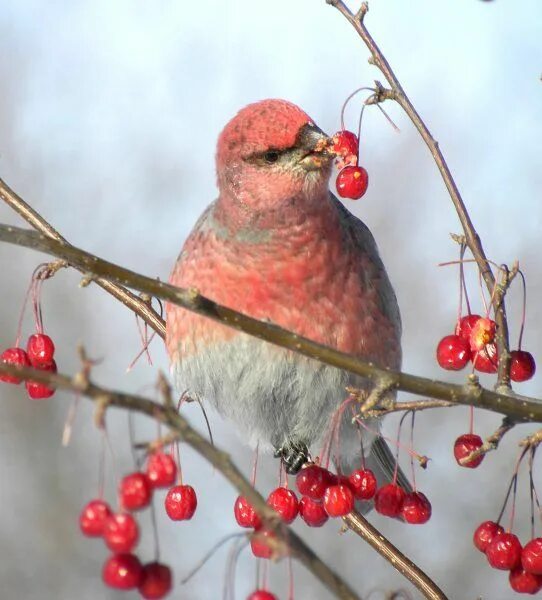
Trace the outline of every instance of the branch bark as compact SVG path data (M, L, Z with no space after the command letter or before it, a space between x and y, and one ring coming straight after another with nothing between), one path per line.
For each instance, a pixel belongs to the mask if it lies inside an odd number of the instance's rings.
M64 242L58 241L35 232L0 224L0 241L35 249L62 258L86 275L92 276L96 279L104 279L151 295L207 317L261 339L330 365L340 368L369 379L376 383L386 382L391 388L440 400L487 409L504 415L517 422L542 422L542 400L518 395L508 390L496 392L483 388L479 383L476 375L470 375L465 385L453 384L400 372L385 370L352 356L315 342L270 323L260 321L221 305L201 295L194 289L181 289L134 272L104 260Z
M453 177L438 144L410 100L387 60L364 24L365 17L368 10L367 2L363 2L357 14L352 13L342 0L326 0L326 2L337 9L355 29L371 53L370 63L376 66L384 76L392 90L381 89L381 101L392 98L399 104L419 132L435 161L457 213L465 235L467 245L476 261L491 296L496 286L496 280L486 256L479 236L475 228ZM502 389L510 388L510 362L509 339L504 294L495 294L493 302L495 318L498 328L496 340L499 354L498 377L498 387Z

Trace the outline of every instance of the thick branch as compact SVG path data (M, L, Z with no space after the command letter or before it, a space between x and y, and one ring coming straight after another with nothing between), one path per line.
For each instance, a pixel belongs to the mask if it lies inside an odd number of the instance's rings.
M179 438L193 448L218 470L252 504L267 526L274 530L279 538L287 547L287 551L300 562L338 598L345 600L360 600L359 596L329 567L315 554L295 532L283 524L275 511L268 506L263 498L243 475L232 461L228 454L218 449L197 432L181 414L172 406L159 404L141 396L119 392L99 387L89 381L84 372L78 374L71 378L63 375L0 363L0 373L15 375L22 379L42 382L56 388L76 392L92 399L98 404L98 410L102 411L111 406L118 407L146 415L162 423L178 434Z
M342 0L326 0L327 3L337 8L351 24L365 43L371 54L370 62L376 66L383 74L391 88L383 98L392 98L401 106L412 122L428 147L435 161L456 210L465 234L467 244L478 265L490 294L493 294L496 282L495 277L486 256L479 236L475 229L456 184L437 142L433 137L428 128L414 107L385 57L364 24L364 18L367 11L367 4L363 3L359 12L355 15L351 12ZM494 298L495 319L498 326L497 341L499 356L498 381L499 387L510 387L510 381L509 375L510 365L509 339L505 305L503 297Z
M467 385L452 384L400 372L388 371L354 357L295 334L276 325L261 321L220 305L201 295L194 289L188 290L175 287L139 274L106 261L73 246L27 230L0 224L0 240L38 250L64 259L84 273L105 279L167 301L215 320L253 336L325 363L348 371L378 383L388 381L391 388L446 401L483 408L508 416L514 421L533 422L542 422L542 401L517 394L491 391L481 387L476 376L471 374Z
M105 290L142 318L154 331L163 338L165 337L165 322L155 310L148 304L123 287L103 278L97 278L96 283ZM53 239L68 245L67 240L38 213L19 196L0 178L0 197L36 230Z
M416 586L425 597L430 600L447 600L447 597L431 579L418 567L404 555L359 513L354 511L343 518L348 527L368 543L375 550L389 562L403 575Z

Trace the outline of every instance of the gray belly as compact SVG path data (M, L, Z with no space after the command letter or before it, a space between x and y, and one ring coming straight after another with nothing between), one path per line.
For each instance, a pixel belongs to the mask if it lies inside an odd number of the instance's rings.
M196 393L215 407L220 414L236 423L244 440L267 450L281 445L286 441L301 441L312 447L313 453L318 453L329 430L334 413L347 397L345 386L366 387L367 382L339 369L330 367L241 333L230 341L212 345L172 366L172 374L178 389ZM341 454L350 455L360 454L359 432L350 423L351 411L346 411L340 435ZM365 430L363 434L363 445L368 450L374 437ZM367 427L377 430L378 423L367 423Z

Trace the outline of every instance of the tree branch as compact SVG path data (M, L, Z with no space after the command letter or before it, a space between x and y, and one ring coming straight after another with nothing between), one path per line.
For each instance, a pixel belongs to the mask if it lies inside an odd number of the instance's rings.
M0 363L0 373L15 375L21 379L41 382L55 388L76 392L94 400L101 419L105 410L109 407L117 407L146 415L168 427L181 440L190 446L218 470L253 506L267 527L274 530L282 544L282 554L289 553L301 563L340 600L361 600L357 593L314 553L297 534L283 523L277 513L267 505L264 499L243 475L232 461L229 455L213 445L193 428L185 418L168 402L160 404L138 395L128 394L100 387L89 381L87 371L84 369L73 377L27 368Z
M404 576L415 585L418 590L429 600L447 600L447 597L433 581L418 567L404 555L358 512L354 511L342 518L348 527L363 539L375 550L389 562Z
M352 356L315 342L272 324L255 319L219 304L201 295L194 289L181 289L134 272L104 260L64 242L57 241L35 232L0 224L0 241L35 249L62 258L85 274L104 279L151 295L220 322L248 334L327 364L367 378L377 383L387 380L391 388L449 402L484 408L508 416L514 421L531 422L542 422L542 401L510 392L505 393L492 391L480 386L476 375L470 375L466 385L459 385L383 369Z
M326 0L326 2L337 9L355 29L371 53L370 63L376 66L384 76L392 90L381 90L385 93L379 101L386 99L393 99L401 106L416 128L429 149L433 157L453 203L465 234L466 242L476 261L491 296L496 284L496 280L486 256L479 236L475 229L469 214L456 184L437 142L416 110L388 62L364 24L368 7L367 3L363 2L360 10L355 16L342 0ZM495 312L495 320L498 326L496 339L499 357L498 374L498 388L510 388L510 362L509 339L504 294L492 300Z

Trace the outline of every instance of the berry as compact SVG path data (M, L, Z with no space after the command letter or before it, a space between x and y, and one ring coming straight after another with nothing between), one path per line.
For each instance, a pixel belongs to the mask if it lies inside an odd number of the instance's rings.
M152 488L158 488L169 487L175 483L177 472L177 467L175 461L171 455L160 451L150 454L147 461L146 472L147 478Z
M140 595L147 600L161 599L169 593L172 587L172 576L171 569L167 566L156 562L152 562L143 566L138 588Z
M473 353L484 349L486 345L494 342L496 330L496 322L488 318L482 317L477 320L473 325L470 333L469 340L470 346Z
M377 484L376 478L373 472L369 469L360 469L352 472L349 477L349 485L353 492L356 499L365 500L369 500L375 495Z
M515 350L511 352L511 361L510 376L513 381L518 382L522 382L531 379L535 373L536 369L535 361L531 353L521 350Z
M277 600L276 596L273 594L265 590L257 590L253 592L252 592L247 599L248 600Z
M261 522L260 518L250 503L242 496L238 496L234 505L234 514L236 520L240 527L259 529L261 526Z
M116 554L108 558L103 567L102 574L102 579L107 586L117 589L124 590L134 589L139 585L142 573L142 567L138 558L132 554L126 553Z
M430 502L423 493L416 492L412 492L405 495L401 509L401 515L406 522L412 524L424 524L430 519L432 512L432 507Z
M327 487L331 484L334 478L332 473L325 469L315 464L310 464L305 467L297 474L296 483L298 490L301 494L315 500L321 500L323 497Z
M504 533L504 529L497 523L490 521L485 521L478 526L473 535L473 542L477 549L484 553L491 542L497 535Z
M542 578L540 576L526 571L520 567L516 567L509 573L509 582L511 587L515 592L533 595L538 593L542 588Z
M272 557L274 551L271 545L267 541L267 539L273 539L277 536L270 530L266 529L260 529L256 534L252 535L250 544L253 555L258 558L268 559Z
M319 527L323 526L329 517L321 503L317 502L306 496L303 496L299 502L299 513L304 522L310 527Z
M147 507L150 503L152 496L152 487L146 475L140 472L134 472L123 477L119 485L119 499L121 507L125 510L134 511Z
M31 381L26 381L25 386L28 394L31 399L44 399L53 396L55 392L55 388L50 387L44 383L42 383ZM57 373L57 368L56 363L53 359L48 365L39 367L39 370L48 372Z
M267 504L273 508L280 516L283 521L288 524L292 523L298 515L298 499L294 492L285 487L278 487L272 492L267 499Z
M103 537L108 548L115 552L127 553L132 551L135 547L139 539L139 528L137 522L131 514L127 513L115 513L106 519L103 530Z
M536 575L542 575L542 538L538 537L531 540L526 544L522 551L522 565L525 570Z
M355 164L357 160L359 149L359 144L357 136L354 133L347 130L343 130L336 133L333 137L333 145L330 150L343 159L343 164Z
M355 502L353 493L349 486L341 483L329 486L326 490L324 497L324 508L328 515L332 517L341 517L347 514L353 510Z
M475 314L471 314L465 316L460 319L456 326L455 330L455 334L468 342L469 342L472 329L478 320L482 318L480 315Z
M474 368L479 371L484 373L493 374L497 372L498 368L498 355L496 346L494 343L490 343L483 349L477 353L472 353L472 359Z
M30 362L33 366L38 368L48 366L52 361L54 356L55 348L54 344L51 338L44 334L39 333L30 336L27 343L27 352Z
M466 463L462 463L461 460L469 455L474 451L479 449L483 445L483 441L481 437L475 434L463 434L456 439L453 450L455 459L460 466L467 468L475 468L479 466L485 457L485 453L473 459Z
M104 501L100 499L94 499L85 505L79 516L79 525L82 532L85 536L92 537L98 537L103 535L106 520L113 514L108 504Z
M30 362L27 353L21 348L9 348L0 355L0 363L25 367L30 367ZM21 380L15 376L6 374L0 374L0 382L16 384L20 384Z
M520 565L522 556L522 547L516 535L509 533L503 533L494 537L487 547L486 554L489 564L494 568L502 570L511 570Z
M367 190L368 186L368 174L364 167L348 165L339 172L336 181L336 185L338 193L341 197L356 200L361 198Z
M437 347L436 354L437 362L443 369L456 371L463 369L471 358L471 354L468 342L457 335L448 335L441 339Z
M197 507L197 497L194 489L188 485L177 485L169 489L165 499L165 510L170 519L175 521L184 520L190 520L193 516Z
M376 493L374 502L376 511L385 516L393 517L397 517L401 512L402 505L406 495L405 491L401 487L393 483L391 483L380 487Z

